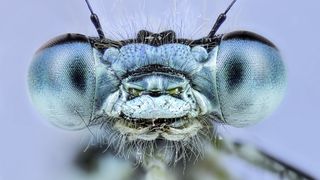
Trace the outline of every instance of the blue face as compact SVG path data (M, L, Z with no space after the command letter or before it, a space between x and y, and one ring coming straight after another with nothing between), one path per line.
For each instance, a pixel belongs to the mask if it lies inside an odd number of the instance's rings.
M221 123L239 127L249 125L260 121L272 112L281 101L286 84L285 69L277 48L267 40L255 34L247 32L236 32L220 36L211 47L201 43L193 45L176 41L172 43L165 42L159 43L135 43L123 41L120 46L112 46L107 43L100 47L98 41L82 35L70 34L59 37L51 41L38 50L30 67L29 76L29 86L32 99L36 107L54 124L62 128L71 129L81 129L86 127L107 124L108 128L103 131L107 134L116 133L124 135L130 140L137 140L148 141L160 138L170 141L181 141L197 135L203 131L208 131L208 124L213 127Z

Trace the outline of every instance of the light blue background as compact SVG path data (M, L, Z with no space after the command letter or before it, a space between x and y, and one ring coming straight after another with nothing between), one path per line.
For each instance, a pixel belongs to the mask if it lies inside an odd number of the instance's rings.
M35 50L48 40L60 34L71 32L76 32L89 35L96 35L89 19L88 11L83 1L79 0L53 0L49 1L37 0L20 1L16 0L1 0L0 11L0 107L0 180L32 180L55 179L56 174L61 174L65 172L75 150L84 141L78 133L68 132L49 126L31 105L27 92L26 82L28 66ZM319 70L320 62L320 20L320 4L318 0L300 1L281 0L283 1L269 0L260 1L252 0L239 0L228 16L228 19L219 32L223 33L243 29L256 32L268 38L276 44L282 52L288 71L289 84L285 99L276 112L264 121L254 126L242 130L228 129L224 130L227 135L235 132L243 138L254 142L268 151L297 166L320 177L320 146L319 139L320 135L319 126L320 74ZM167 28L166 16L176 16L170 24L175 24L174 30L187 37L199 37L208 32L218 13L225 9L229 1L215 0L185 0L177 1L176 11L172 0L152 0L143 7L143 0L130 1L120 0L106 1L92 4L103 20L104 28L110 38L133 37L135 30L147 26L154 30L163 30Z

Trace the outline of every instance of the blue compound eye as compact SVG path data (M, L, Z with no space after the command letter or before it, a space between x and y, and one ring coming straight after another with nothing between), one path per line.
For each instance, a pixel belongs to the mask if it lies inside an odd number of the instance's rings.
M241 127L254 123L261 120L271 113L277 106L282 99L286 85L286 74L284 65L277 49L272 43L260 36L249 32L234 32L224 36L220 45L218 48L217 61L217 85L218 97L222 115L224 121L228 124Z
M29 79L28 79L30 94L34 104L52 123L60 127L68 129L82 129L90 118L94 104L95 84L95 77L94 66L95 62L93 49L85 36L74 34L67 34L54 39L38 50L34 57L29 70Z

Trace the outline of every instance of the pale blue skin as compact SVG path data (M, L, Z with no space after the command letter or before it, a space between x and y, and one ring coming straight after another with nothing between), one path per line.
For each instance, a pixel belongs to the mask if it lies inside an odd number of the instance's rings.
M103 54L92 47L88 42L78 41L65 42L40 49L36 54L30 67L29 76L30 93L34 103L40 110L53 124L66 129L82 129L89 125L93 119L98 116L112 117L121 119L121 114L133 119L141 119L147 121L163 118L185 118L199 121L198 117L202 116L211 117L210 121L214 123L222 123L240 127L249 125L258 122L270 114L281 101L286 84L285 69L278 50L274 47L257 40L232 38L225 40L209 52L201 46L192 47L182 44L166 44L156 47L145 44L132 44L126 45L119 49L109 48ZM183 74L167 74L160 72L147 73L133 82L125 74L151 64L162 65L178 71ZM179 141L189 135L193 137L202 126L190 123L195 126L187 131L178 133L166 138L171 141ZM127 90L131 87L142 89L144 93L130 100ZM138 134L132 139L153 140L160 135L165 136L160 129L157 135L153 134L147 137ZM177 98L167 93L169 88L182 87L181 97ZM161 92L161 96L153 97L149 93L154 90ZM130 133L122 127L117 126L115 130L124 133ZM169 125L173 129L178 125L173 123ZM78 84L73 80L78 78Z

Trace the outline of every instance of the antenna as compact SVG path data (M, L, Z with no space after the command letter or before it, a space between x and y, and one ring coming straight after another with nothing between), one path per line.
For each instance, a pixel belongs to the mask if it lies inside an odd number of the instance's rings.
M91 14L90 18L92 22L95 27L98 34L100 38L100 39L104 39L105 37L105 36L102 29L99 19L97 15L97 14L94 13L90 4L88 0L85 0L86 3L91 13Z
M210 37L214 37L214 36L220 27L226 19L227 18L227 14L228 12L235 3L238 0L233 0L226 10L224 11L226 12L221 13L217 19L214 25L209 33L207 37L212 38Z

